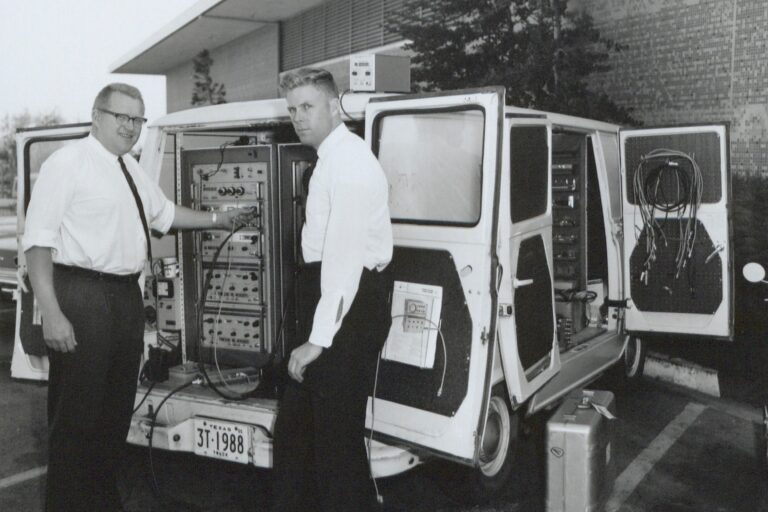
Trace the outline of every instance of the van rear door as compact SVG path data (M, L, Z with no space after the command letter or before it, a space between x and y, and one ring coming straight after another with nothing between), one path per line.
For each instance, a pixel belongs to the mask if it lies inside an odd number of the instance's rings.
M621 131L620 135L624 237L624 287L627 300L626 329L634 333L677 333L730 339L733 335L733 284L730 205L731 200L727 129L724 124Z
M389 203L395 246L393 259L388 270L393 276L390 331L378 372L375 409L369 409L367 424L383 440L406 445L468 463L476 461L479 448L479 432L483 432L490 391L491 366L496 340L497 281L500 258L496 255L499 193L496 184L499 176L504 97L504 88L486 88L464 91L373 99L366 109L366 137L384 170L390 186Z
M19 267L24 278L25 287L18 286L20 293L17 302L16 328L11 370L11 376L15 378L38 380L48 380L48 361L45 344L43 340L41 321L36 302L26 272L26 263L19 242L24 232L24 221L32 190L42 164L51 154L71 141L85 137L90 131L90 123L78 124L20 130L16 136L17 162L17 207L16 248Z

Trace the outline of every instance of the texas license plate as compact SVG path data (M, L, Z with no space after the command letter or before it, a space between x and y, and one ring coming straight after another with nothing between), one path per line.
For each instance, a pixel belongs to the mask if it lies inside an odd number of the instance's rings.
M251 444L250 431L247 427L237 424L203 418L195 418L194 423L195 434L194 453L203 456L247 464L249 463L248 453Z

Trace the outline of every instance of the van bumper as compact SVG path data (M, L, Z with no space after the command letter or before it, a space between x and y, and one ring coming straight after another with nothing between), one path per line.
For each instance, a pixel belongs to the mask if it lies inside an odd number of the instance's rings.
M263 468L272 468L272 432L277 412L277 402L273 400L264 401L250 400L234 403L210 397L192 396L181 393L170 398L163 404L154 426L150 415L167 393L153 390L131 420L127 441L133 445L149 447L162 450L192 453L205 457L222 459ZM387 477L402 473L424 462L419 456L402 447L387 445L375 440L370 440L370 459L374 477ZM206 453L197 446L200 440L199 427L202 421L228 426L245 436L247 449L237 460L228 454ZM140 391L137 395L137 402L143 397Z

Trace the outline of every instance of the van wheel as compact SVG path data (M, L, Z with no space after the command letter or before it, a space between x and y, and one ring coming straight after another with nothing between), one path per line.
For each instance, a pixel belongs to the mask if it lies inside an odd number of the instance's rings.
M646 343L641 338L634 336L629 336L626 348L623 356L625 376L630 380L639 379L643 375L647 349Z
M503 382L494 387L489 404L485 429L480 455L479 465L475 467L453 464L436 464L432 466L437 481L444 493L456 501L468 505L475 505L484 503L502 496L516 496L521 493L522 488L519 467L522 452L520 448L520 438L522 430L520 415L511 409L505 385Z
M518 414L511 409L504 382L494 388L489 404L486 423L480 451L479 464L476 468L472 468L467 476L468 494L472 501L476 503L487 501L510 491L514 491L514 484L515 466L518 462L519 454L520 420Z

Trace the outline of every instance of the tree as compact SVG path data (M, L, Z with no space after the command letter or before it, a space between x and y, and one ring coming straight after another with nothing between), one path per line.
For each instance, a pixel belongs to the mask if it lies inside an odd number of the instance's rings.
M412 73L418 90L442 90L493 85L505 85L509 104L634 125L640 124L631 115L630 111L613 103L607 95L589 89L587 79L591 74L609 70L608 58L623 48L601 36L587 13L567 10L567 0L407 0L402 12L390 24L389 29L397 32L410 41L405 48L415 52Z
M193 59L194 75L194 88L191 101L192 106L199 106L226 103L226 94L225 85L218 83L214 83L210 73L213 60L210 56L208 50L203 50Z
M65 122L56 109L48 113L33 115L26 111L12 116L7 114L0 123L0 197L6 198L15 196L15 191L13 187L14 179L16 175L17 159L15 136L18 129L31 127L56 125Z

